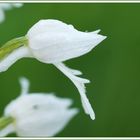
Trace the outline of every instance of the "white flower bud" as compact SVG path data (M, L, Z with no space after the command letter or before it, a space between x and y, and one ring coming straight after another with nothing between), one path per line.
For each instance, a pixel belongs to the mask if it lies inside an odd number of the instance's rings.
M106 38L106 36L103 36L98 34L99 30L92 32L82 32L75 29L72 25L68 25L60 21L56 20L41 20L37 23L28 31L27 36L28 40L29 40L28 44L31 52L34 57L40 61L46 63L52 63L60 70L74 83L78 90L80 94L82 101L82 103L86 113L90 115L91 119L95 120L95 115L93 110L86 96L85 92L86 92L84 83L89 83L89 80L81 78L76 77L77 74L73 73L73 71L72 71L63 64L61 62L77 57L78 57L87 53L92 50L92 49Z
M39 93L35 93L29 94L28 92L29 82L25 79L21 79L22 91L22 92L21 96L14 100L9 104L7 106L5 110L4 116L7 117L11 116L14 120L14 122L10 124L4 129L0 131L0 136L4 136L10 133L16 132L15 133L19 136L33 136L31 137L38 136L53 136L55 135L63 129L68 123L78 112L79 111L75 108L69 108L72 104L72 100L64 98L59 98L52 94Z
M107 37L98 34L98 32L82 32L75 29L72 25L68 25L60 21L56 20L41 20L33 26L28 32L27 35L29 42L29 46L30 50L36 59L37 59L45 63L55 63L65 61L72 58L78 57L89 52L90 51L97 45Z

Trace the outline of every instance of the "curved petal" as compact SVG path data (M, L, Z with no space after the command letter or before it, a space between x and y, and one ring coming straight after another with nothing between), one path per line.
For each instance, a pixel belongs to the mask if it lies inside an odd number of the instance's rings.
M12 124L9 125L3 129L1 130L0 131L0 137L4 137L7 136L7 135L12 133L16 131L15 130Z
M72 81L78 90L80 94L82 102L82 104L86 114L89 114L92 120L96 119L95 118L95 114L89 101L85 93L86 93L85 86L85 84L90 82L89 80L82 78L80 78L75 75L70 71L72 70L67 67L62 63L55 63L54 65L65 75Z
M0 61L0 72L4 72L5 71L17 61L22 58L25 57L32 57L32 56L28 48L23 46L24 47L21 47L15 50L3 59Z
M85 54L89 52L97 45L105 39L106 37L95 33L73 32L69 32L61 33L63 32L58 32L52 33L54 32L47 33L47 32L45 33L39 34L36 36L31 37L33 38L29 38L29 47L31 48L31 52L32 52L35 58L42 62L47 63L55 63L65 61L73 58L78 57Z
M41 20L31 27L27 34L28 37L31 38L34 36L39 35L37 34L47 33L45 32L49 33L54 32L54 33L59 32L71 32L76 31L72 25L70 25L66 24L61 21L52 19L49 19L45 20Z

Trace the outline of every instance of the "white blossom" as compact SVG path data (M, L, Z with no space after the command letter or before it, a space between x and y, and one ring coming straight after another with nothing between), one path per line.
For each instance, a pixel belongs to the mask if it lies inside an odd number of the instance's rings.
M60 21L56 20L41 20L37 23L28 31L27 36L27 37L29 41L29 46L30 50L35 58L45 63L58 63L73 58L78 57L89 52L98 44L106 38L107 37L98 34L98 32L101 30L98 30L94 32L82 32L75 29L72 25L68 25Z
M89 80L82 78L81 78L77 76L82 74L81 72L77 70L71 69L64 65L63 62L70 59L78 57L87 53L91 51L92 49L106 38L107 37L99 34L100 30L97 30L93 32L82 32L77 30L71 25L66 24L62 22L61 21L48 19L49 20L41 20L37 23L28 31L26 36L27 40L26 45L24 43L24 46L17 49L13 50L13 52L7 55L0 63L0 72L5 71L14 63L19 59L23 58L24 57L30 57L35 58L41 62L46 63L50 63L54 65L70 79L74 84L78 90L80 94L82 102L83 107L86 113L90 115L91 119L95 120L95 115L93 110L87 97L86 96L85 84L90 82Z
M0 132L0 137L5 136L11 133L15 133L19 136L33 136L31 137L40 136L53 136L55 135L63 129L68 123L78 112L79 111L75 108L69 108L72 104L72 100L70 99L63 98L59 98L52 94L40 93L33 93L29 94L28 90L29 86L29 82L26 78L21 78L20 81L22 88L21 95L16 99L9 103L5 109L4 114L5 117L11 117L15 120L2 130Z
M19 8L24 4L20 3L0 3L0 23L4 21L5 19L5 13L4 15L5 10L9 10L15 7L18 8Z

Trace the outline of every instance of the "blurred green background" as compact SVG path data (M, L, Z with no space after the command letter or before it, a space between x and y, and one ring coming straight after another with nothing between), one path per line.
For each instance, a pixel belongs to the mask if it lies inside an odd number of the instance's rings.
M41 4L37 3L32 4L28 3L21 8L16 8L12 10L6 11L6 20L0 24L0 45L13 38L25 35L29 28L34 24L41 19L58 19L75 26L78 30L85 31L93 31L97 29L101 29L101 34L108 36L109 37L100 44L91 52L86 55L65 62L69 67L81 70L84 74L83 77L91 79L91 84L87 84L87 94L96 114L96 119L93 121L85 114L82 108L78 91L76 89L69 79L64 76L61 72L56 69L53 65L41 63L34 59L22 59L15 64L7 71L0 74L0 115L2 115L5 107L10 101L18 96L20 92L20 88L18 80L22 75L26 77L31 81L30 92L55 92L57 96L72 98L74 101L74 106L79 108L80 112L67 126L62 132L56 136L66 136L71 137L78 136L82 137L95 136L140 136L140 14L140 4L97 4L93 3L87 4L72 4L54 3L56 4L47 3Z

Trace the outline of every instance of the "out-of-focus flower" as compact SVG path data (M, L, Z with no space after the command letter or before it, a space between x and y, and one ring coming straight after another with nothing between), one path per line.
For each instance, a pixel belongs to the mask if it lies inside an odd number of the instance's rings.
M99 34L98 34L100 30L99 30L92 32L82 32L77 30L71 25L69 25L57 20L41 20L33 26L28 32L26 36L12 40L3 46L0 51L0 57L3 58L0 63L0 70L1 72L6 70L14 63L19 59L23 58L24 57L30 57L38 59L41 62L46 63L50 63L54 65L68 77L74 84L78 90L80 94L82 102L82 104L86 113L90 115L91 119L95 120L95 115L93 110L85 93L86 92L85 88L85 84L90 82L89 80L82 78L81 78L77 76L82 74L80 71L68 68L62 62L83 55L91 51L92 49L106 38L107 37ZM19 47L19 46L23 46L24 47ZM11 50L10 47L8 47L11 46ZM13 44L15 45L10 45ZM7 54L9 55L4 55Z
M19 136L53 136L57 134L59 132L64 129L64 128L68 123L78 112L79 111L75 108L69 108L72 104L72 100L64 98L59 98L52 94L40 93L35 93L29 94L28 91L29 86L29 82L26 78L21 78L20 81L22 89L21 94L18 98L14 100L5 108L4 117L0 119L0 136L5 136L11 133L15 133Z
M15 8L19 8L24 4L20 3L0 3L0 23L4 21L5 19L5 15L4 11L7 10L9 10L15 7Z

